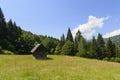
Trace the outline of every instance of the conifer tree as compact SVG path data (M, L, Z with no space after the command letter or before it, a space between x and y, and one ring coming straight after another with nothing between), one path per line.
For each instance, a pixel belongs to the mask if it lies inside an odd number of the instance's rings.
M62 34L60 42L61 46L63 46L66 40L65 41L65 37L64 34Z
M103 38L101 34L99 32L97 39L98 52L97 50L98 54L98 58L100 59L104 58L105 52L105 43Z
M0 9L0 20L5 22L5 20L4 15L1 8Z
M80 39L82 36L80 31L78 29L78 31L75 36L74 45L74 50L76 54L78 52L77 48L78 50L78 45L80 41Z
M98 58L98 49L97 42L94 36L91 43L90 52L90 57L93 58Z
M70 28L68 28L67 37L66 36L66 41L71 40L69 41L73 42L73 38Z
M79 43L80 41L81 36L82 37L81 33L78 29L78 31L75 36L75 43Z
M65 37L63 33L61 37L61 42L65 42Z
M106 57L111 58L111 57L115 57L116 55L116 50L115 43L114 45L110 39L109 39L106 44Z
M0 9L0 43L1 47L6 46L4 45L7 34L6 24L5 20L4 15L1 8Z

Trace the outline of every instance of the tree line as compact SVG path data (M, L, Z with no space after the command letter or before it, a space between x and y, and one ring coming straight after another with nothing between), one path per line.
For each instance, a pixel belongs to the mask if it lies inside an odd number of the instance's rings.
M68 28L68 30L66 38L65 39L64 33L61 37L61 40L59 44L56 46L55 50L55 54L60 55L65 55L76 56L90 58L95 59L106 60L111 61L115 61L120 62L120 48L115 45L111 40L110 37L106 43L105 42L101 34L99 33L96 39L93 35L93 37L91 41L88 41L82 36L80 31L78 30L74 39L73 38L70 28Z
M91 41L88 41L84 38L79 30L78 31L75 36L75 38L74 39L70 29L69 27L67 33L66 38L64 34L61 36L60 40L49 36L38 35L31 33L32 32L22 30L17 24L10 19L7 23L5 20L4 15L0 7L0 53L3 54L30 54L30 51L36 44L41 43L47 48L49 54L62 55L76 56L90 58L104 60L116 61L120 62L120 47L116 46L111 40L110 38L108 39L106 43L105 42L101 34L99 33L96 39L94 36Z

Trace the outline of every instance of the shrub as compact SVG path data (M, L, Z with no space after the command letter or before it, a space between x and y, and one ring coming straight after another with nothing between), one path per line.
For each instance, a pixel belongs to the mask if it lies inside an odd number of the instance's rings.
M110 61L114 62L115 60L115 58L113 57L109 59L111 60Z
M119 62L120 64L120 58L116 57L115 60L115 62Z
M111 57L109 61L116 62L120 62L120 58L116 57L112 57L112 59Z
M2 50L3 54L9 55L13 55L13 52L6 50Z
M110 59L106 57L102 59L105 61L109 61Z

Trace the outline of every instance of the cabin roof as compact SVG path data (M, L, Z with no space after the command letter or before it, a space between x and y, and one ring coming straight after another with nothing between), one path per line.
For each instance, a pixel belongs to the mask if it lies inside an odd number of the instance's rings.
M38 49L42 51L47 49L41 44L37 44L31 51L31 53L33 53L37 51Z

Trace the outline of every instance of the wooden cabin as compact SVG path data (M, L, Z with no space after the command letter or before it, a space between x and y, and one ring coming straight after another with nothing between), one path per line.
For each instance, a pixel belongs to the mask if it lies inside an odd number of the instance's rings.
M37 59L46 59L47 57L47 50L42 44L38 44L31 50L31 54L32 53L34 58Z

